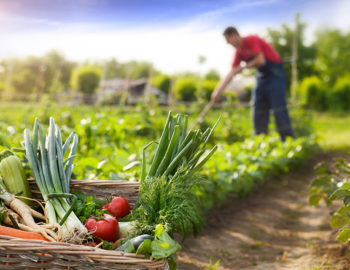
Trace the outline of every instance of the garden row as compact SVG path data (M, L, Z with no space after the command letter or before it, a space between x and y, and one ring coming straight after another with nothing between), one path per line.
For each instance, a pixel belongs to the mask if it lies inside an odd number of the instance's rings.
M23 137L17 134L27 126L36 112L39 116L44 128L49 120L49 142L37 144L35 137L40 135L41 126L36 119L32 139L29 133L25 136L26 159L33 149L43 151L47 145L53 147L54 138L52 134L56 134L57 157L51 156L51 160L57 160L60 170L58 176L64 176L64 171L71 173L73 153L69 154L64 162L62 158L67 149L60 139L61 131L63 138L73 138L68 132L75 131L79 138L79 145L74 138L73 147L79 156L72 174L74 178L106 178L124 180L136 180L140 182L139 194L133 213L117 220L122 226L120 230L128 237L122 241L125 252L135 252L156 258L168 258L174 268L175 254L181 247L170 238L178 234L184 238L191 234L197 234L203 223L203 213L218 203L224 203L228 195L233 192L240 196L247 196L257 182L262 182L269 176L288 172L306 160L316 148L313 136L309 133L310 129L308 120L298 116L299 132L308 135L293 139L289 138L286 142L281 142L278 136L257 136L252 139L248 138L249 131L237 128L242 127L243 123L230 122L230 114L225 113L218 125L213 126L217 111L207 119L213 124L201 123L201 130L187 130L188 122L187 117L181 115L164 117L164 111L155 108L153 112L140 107L134 112L123 108L114 113L105 108L96 113L89 108L60 114L57 121L62 128L55 127L52 119L46 118L46 112L31 111L31 115L25 115L32 108L22 109L23 114L17 125L12 119L1 119L2 143L6 147L19 147ZM73 208L79 219L85 222L91 216L103 213L101 202L76 194L81 202ZM33 175L37 182L48 177L37 172L33 168L40 167L43 155L39 153L30 157L26 171L28 176ZM131 238L146 234L151 237L139 248L134 246ZM62 177L62 188L53 193L69 193L68 182L70 177ZM235 135L238 141L231 144L230 134ZM87 212L83 208L92 202L94 206ZM114 248L103 241L103 248ZM66 203L61 201L66 212L69 207ZM112 204L113 199L104 207L111 213L107 206ZM156 140L159 144L149 144ZM48 196L45 190L43 197ZM147 144L147 149L141 150ZM63 213L58 220L63 219ZM34 145L28 150L29 145ZM166 247L161 248L164 243Z
M317 178L312 183L309 190L310 195L309 200L310 205L316 206L323 200L328 207L332 206L337 201L341 203L336 203L337 208L335 212L333 206L330 212L331 217L330 220L330 224L332 228L336 228L338 231L337 236L337 240L346 243L350 240L350 230L349 226L350 222L350 185L349 181L350 171L350 163L342 158L338 158L334 166L330 166L325 163L318 164L316 168Z

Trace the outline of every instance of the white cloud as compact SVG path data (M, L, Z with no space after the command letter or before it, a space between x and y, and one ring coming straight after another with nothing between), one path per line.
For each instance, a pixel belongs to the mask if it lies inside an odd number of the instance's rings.
M53 48L57 49L65 53L67 58L78 61L103 59L107 59L113 57L120 61L125 61L135 59L149 61L153 62L157 68L165 72L172 73L182 71L198 71L200 68L198 62L198 56L203 55L208 57L203 69L215 68L219 70L223 73L227 71L230 65L232 58L233 50L225 42L221 34L222 29L218 30L200 31L185 26L169 29L153 29L141 30L137 29L121 30L103 30L94 28L90 31L86 26L66 26L54 31L36 31L7 34L0 44L0 59L9 54L18 56L35 55L41 55Z
M77 61L107 59L114 57L121 62L134 59L153 62L156 68L168 73L173 73L181 71L206 71L211 68L215 68L223 75L229 70L233 55L233 48L226 44L221 32L225 26L221 24L219 18L226 12L231 12L248 7L247 5L260 5L273 4L277 0L244 1L240 6L233 6L227 9L221 9L203 14L179 26L165 27L160 24L151 28L124 29L113 28L109 25L87 24L71 24L53 23L51 30L29 30L6 31L6 19L0 17L1 28L0 33L2 37L0 48L0 59L7 56L41 55L52 49L57 49L63 52L67 58ZM350 18L347 14L350 9L350 1L344 0L335 0L332 5L317 5L318 1L312 1L302 12L302 19L307 21L309 28L313 30L323 23L344 29L350 26ZM263 37L266 27L277 27L278 25L268 25L252 21L251 23L240 24L239 29L244 34L257 33ZM198 55L203 55L208 59L201 68L198 62ZM312 36L309 30L308 36ZM20 20L20 17L13 20Z
M344 32L349 32L350 26L350 0L335 0L331 1L325 0L321 0L319 1L310 1L302 11L302 20L307 22L307 26L305 36L306 42L309 44L314 41L314 34L316 30L327 28L334 28L339 29Z

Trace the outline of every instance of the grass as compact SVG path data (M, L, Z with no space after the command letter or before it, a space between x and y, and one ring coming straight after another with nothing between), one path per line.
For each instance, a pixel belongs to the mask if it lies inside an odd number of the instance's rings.
M317 134L319 143L322 149L326 151L340 151L350 155L350 114L346 113L341 114L329 113L323 113L313 112L313 119L314 125Z

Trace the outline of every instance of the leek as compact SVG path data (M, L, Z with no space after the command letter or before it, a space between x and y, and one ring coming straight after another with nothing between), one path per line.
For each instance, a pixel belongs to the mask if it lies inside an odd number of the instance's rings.
M66 142L62 146L61 132L51 116L50 121L48 134L45 139L43 131L38 119L35 119L33 134L33 139L31 139L29 130L25 128L24 135L26 156L38 187L46 204L45 206L49 222L51 224L59 223L62 227L62 241L68 242L79 243L83 240L87 233L87 230L72 210L72 203L69 199L73 195L69 193L70 178L72 173L74 156L77 148L78 138L76 134L72 133L68 138ZM70 144L71 151L64 162L63 156Z

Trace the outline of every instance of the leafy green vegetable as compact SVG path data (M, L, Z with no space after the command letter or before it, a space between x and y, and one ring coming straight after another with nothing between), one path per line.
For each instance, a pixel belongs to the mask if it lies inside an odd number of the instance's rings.
M178 233L185 237L192 233L196 235L199 231L203 223L203 216L200 201L195 193L196 186L204 185L208 180L198 175L189 176L180 174L168 181L164 177L156 178L146 178L140 187L138 201L133 213L133 219L138 221L137 230L140 233L152 233L157 224L166 224L166 229L170 234Z
M170 270L176 270L177 268L177 258L176 254L172 254L168 259L168 263Z
M130 240L129 239L126 243L124 251L127 253L134 253L135 251L135 250L134 246Z
M152 241L148 239L147 239L145 240L144 240L138 248L136 252L136 254L141 254L145 255L145 258L149 259L151 252L152 254L152 249L151 247Z
M106 204L108 200L103 200L105 201L99 200L97 199L92 196L86 195L83 192L75 190L77 191L72 191L72 194L76 195L78 199L74 207L73 211L74 211L81 222L84 223L89 217L102 215L104 212L101 208L102 206Z
M151 246L152 250L152 256L157 259L170 257L173 254L181 250L181 246L174 240L169 236L169 235L164 229L163 225L160 224L156 226L155 235L155 240L153 241Z
M318 205L319 201L323 198L328 206L332 205L334 200L342 200L343 204L337 211L331 212L330 224L332 228L339 228L337 236L337 240L346 243L350 238L350 231L349 227L350 221L350 184L347 180L350 174L350 163L348 163L343 159L338 159L335 165L335 169L332 168L324 163L318 164L316 167L317 178L311 183L309 194L310 192L309 201L310 205Z
M5 218L7 214L7 213L6 209L5 211L1 211L0 214L0 224L2 224L2 223ZM1 204L0 206L1 208Z
M341 242L346 243L350 238L350 228L344 228L339 231L336 239Z

